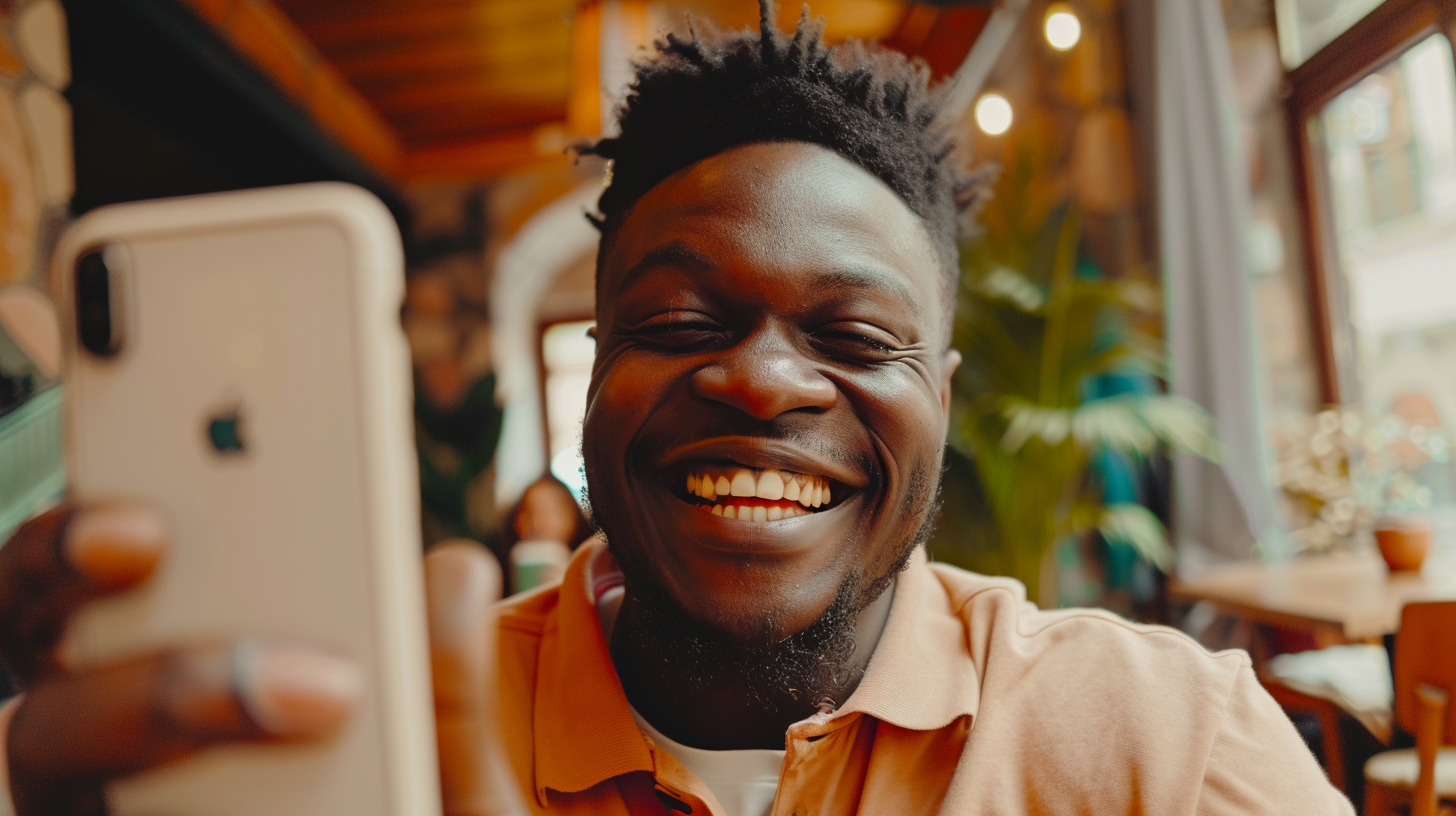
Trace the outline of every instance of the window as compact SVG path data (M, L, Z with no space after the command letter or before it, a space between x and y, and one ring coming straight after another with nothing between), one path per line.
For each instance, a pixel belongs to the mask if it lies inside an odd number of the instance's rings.
M1284 64L1291 68L1297 66L1343 33L1380 4L1381 0L1277 0L1276 7L1279 23L1280 50Z
M1456 69L1449 40L1435 33L1333 99L1310 125L1324 155L1336 259L1347 306L1355 382L1347 391L1366 407L1377 413L1424 410L1429 424L1456 425L1456 203Z
M1298 183L1303 199L1306 256L1324 401L1387 411L1397 358L1397 347L1411 349L1427 341L1448 312L1456 320L1456 291L1432 272L1433 254L1456 237L1456 73L1449 39L1439 26L1447 4L1456 9L1456 0L1386 0L1345 22L1345 29L1288 73L1289 111L1296 134ZM1289 8L1327 9L1354 4L1355 0L1278 0L1281 44L1299 36L1306 19ZM1455 400L1445 421L1456 425ZM1417 336L1399 329L1418 325Z
M580 450L582 425L596 342L586 332L595 325L593 320L556 323L549 326L542 333L541 352L549 463L551 473L569 487L579 501L582 497L585 486Z
M1280 40L1287 63L1295 45L1299 65L1288 72L1290 120L1297 134L1309 272L1325 402L1361 408L1376 416L1397 417L1412 428L1456 428L1456 238L1456 66L1448 33L1440 25L1456 8L1456 0L1278 0ZM1436 504L1450 504L1456 497L1455 472L1442 465ZM1324 23L1312 23L1311 10L1326 14Z

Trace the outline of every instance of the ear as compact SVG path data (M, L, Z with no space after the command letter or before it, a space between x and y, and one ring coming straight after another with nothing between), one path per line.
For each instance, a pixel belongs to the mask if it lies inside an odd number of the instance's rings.
M943 411L949 418L951 399L951 387L953 375L958 368L963 359L961 353L953 348L949 348L944 354L942 364L942 378L940 392Z

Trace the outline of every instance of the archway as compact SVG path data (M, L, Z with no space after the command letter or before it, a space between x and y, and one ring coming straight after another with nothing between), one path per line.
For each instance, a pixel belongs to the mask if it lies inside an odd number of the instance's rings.
M547 471L546 445L537 344L538 316L541 304L562 272L596 251L599 234L583 215L594 208L602 187L596 182L582 185L541 210L524 224L501 250L495 264L490 305L498 394L504 411L501 438L496 454L495 496L498 507L510 506L527 486Z

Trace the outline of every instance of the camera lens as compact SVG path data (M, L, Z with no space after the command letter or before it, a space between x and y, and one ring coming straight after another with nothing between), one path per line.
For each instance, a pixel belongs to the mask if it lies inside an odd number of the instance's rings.
M119 299L112 296L119 284L105 260L104 252L98 249L82 256L77 263L75 284L76 322L81 346L92 354L105 357L115 355L122 346L121 324L113 304Z

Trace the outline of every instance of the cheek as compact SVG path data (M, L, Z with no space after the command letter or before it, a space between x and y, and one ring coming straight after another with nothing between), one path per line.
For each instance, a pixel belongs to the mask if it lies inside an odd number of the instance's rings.
M947 421L938 390L913 371L904 371L893 377L877 377L854 383L849 396L872 438L883 473L884 492L879 498L875 514L888 544L898 544L907 532L919 528L926 508L933 499L944 445Z
M584 453L590 470L597 455L605 457L595 464L603 467L622 466L625 449L640 428L652 406L658 402L658 392L667 380L660 366L655 367L642 358L647 355L622 354L613 359L596 374L591 386L584 422Z
M887 464L899 470L923 456L926 451L938 452L944 443L947 421L939 390L928 377L922 377L913 370L895 371L894 376L868 377L853 383L854 387L850 397L867 425L891 460Z

